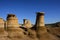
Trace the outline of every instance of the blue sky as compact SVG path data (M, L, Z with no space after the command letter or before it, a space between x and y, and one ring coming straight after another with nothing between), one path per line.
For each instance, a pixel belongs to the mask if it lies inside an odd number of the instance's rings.
M44 19L45 23L54 23L60 21L60 0L0 0L0 17L1 17L5 20L6 20L7 14L12 13L10 14L15 14L17 16L19 23L23 23L23 19L28 19L32 22L31 23L35 24L36 18L36 12L45 12L45 19L44 17L45 21Z

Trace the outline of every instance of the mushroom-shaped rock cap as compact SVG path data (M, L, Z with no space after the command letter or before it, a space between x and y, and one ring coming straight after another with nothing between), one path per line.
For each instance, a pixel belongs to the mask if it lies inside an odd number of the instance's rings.
M27 19L22 19L25 20L29 20Z
M12 17L17 17L13 14L9 14L8 13L7 18Z
M44 15L44 12L37 12L37 15Z

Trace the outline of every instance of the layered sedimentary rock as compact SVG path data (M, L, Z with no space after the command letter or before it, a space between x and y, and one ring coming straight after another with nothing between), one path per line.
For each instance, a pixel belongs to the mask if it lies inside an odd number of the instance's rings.
M59 29L60 27L59 28L58 27L57 28L55 27L55 28L50 28L48 27L46 28L44 23L44 12L37 12L37 16L36 16L36 23L35 23L35 26L32 27L32 25L31 25L30 21L26 19L24 19L24 25L25 27L22 27L23 26L18 24L18 20L14 14L8 14L8 16L7 16L7 20L5 21L2 18L0 18L0 40L60 40L59 38L60 38L60 34L59 34L60 32L59 32ZM32 28L35 28L35 29L32 29ZM20 28L19 26L21 26ZM32 28L31 27L32 27ZM6 29L6 30L5 30ZM53 31L52 30L53 30Z
M1 18L0 19L0 40L8 40L6 38L8 34L5 30L4 20Z
M37 12L36 21L36 25L35 23L36 29L37 38L40 40L59 40L57 37L47 32L47 30L44 23L44 12Z
M13 14L8 14L7 19L7 27L9 28L13 27L11 28L15 28L19 27L18 21L17 17Z
M1 17L0 20L0 28L4 28L4 21Z
M16 40L20 39L21 37L23 40L24 36L24 32L23 34L24 30L22 29L21 29L19 24L18 21L17 17L13 14L8 14L6 23L8 35L8 37L12 39L13 40L16 38Z
M5 21L4 26L5 30L7 30L7 21Z
M31 22L29 21L31 20L23 19L23 24L25 27L26 28L31 28L32 26Z
M44 22L44 12L37 12L36 21L36 25L35 23L37 34L39 35L43 33L47 32Z

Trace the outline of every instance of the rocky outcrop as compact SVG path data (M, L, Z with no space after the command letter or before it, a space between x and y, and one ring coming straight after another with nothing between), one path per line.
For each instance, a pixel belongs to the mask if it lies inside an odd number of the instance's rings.
M0 28L4 28L4 21L1 17L0 20Z
M0 20L0 40L60 40L60 30L59 32L60 28L58 27L46 27L44 23L44 12L37 12L36 21L35 25L33 27L29 20L24 19L24 23L22 27L22 25L19 25L17 17L13 14L8 14L7 19L5 22L1 17ZM58 25L60 24L58 23L57 23ZM24 26L24 27L23 28L23 26Z
M13 14L8 14L7 17L7 27L9 28L13 27L11 28L18 28L19 26L18 20L16 16Z
M31 28L32 26L31 22L29 22L31 21L27 19L23 19L23 26L26 28Z
M36 23L34 27L36 28L36 33L38 40L59 40L59 38L53 35L48 32L46 26L45 28L44 19L44 13L42 12L38 12L36 18Z

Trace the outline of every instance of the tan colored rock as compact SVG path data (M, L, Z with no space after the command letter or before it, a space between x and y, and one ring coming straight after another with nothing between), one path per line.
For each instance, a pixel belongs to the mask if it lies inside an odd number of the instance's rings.
M37 37L39 40L58 40L60 39L55 36L47 32L47 30L44 23L44 12L38 12L37 14L36 21L36 25L35 23L36 27L36 31Z
M29 21L31 20L24 19L23 21L23 25L27 28L31 28L32 26L31 22Z
M44 21L44 12L37 12L36 21L36 26L45 26Z
M7 27L9 28L13 27L11 28L15 28L19 27L18 21L17 17L13 14L8 14L7 19Z
M37 12L36 21L36 25L35 23L36 27L37 36L40 38L40 35L46 33L47 32L44 22L44 12Z
M36 38L36 34L35 30L28 29L28 36L31 38Z
M7 30L7 21L5 21L4 26L5 30Z
M8 32L7 30L8 34L8 37L12 39L14 39L16 40L25 38L24 31L23 29L19 28L9 28ZM15 39L16 37L18 39Z
M5 30L5 26L4 21L1 17L0 20L0 40L5 40L8 35L8 34Z
M0 28L4 28L4 21L1 17L0 20Z
M31 23L30 22L29 20L24 19L24 25L27 28L21 27L19 28L19 26L23 26L18 24L18 20L14 14L8 14L8 16L7 16L7 20L5 21L2 18L0 18L0 40L60 40L60 36L59 36L60 34L59 34L59 30L58 29L60 29L57 27L57 28L53 28L52 29L50 28L50 29L48 29L48 32L47 30L44 23L44 13L43 12L39 12L37 13L37 17L36 17L36 23L35 23L35 26L32 27ZM36 28L36 29L32 29L32 28ZM7 29L7 31L5 29ZM27 29L25 30L25 29ZM32 27L32 28L31 27ZM53 30L53 31L52 30Z

